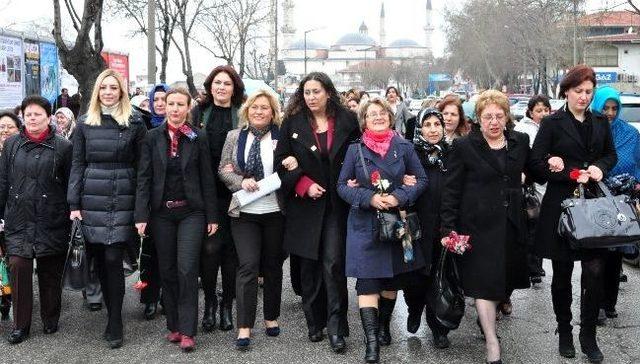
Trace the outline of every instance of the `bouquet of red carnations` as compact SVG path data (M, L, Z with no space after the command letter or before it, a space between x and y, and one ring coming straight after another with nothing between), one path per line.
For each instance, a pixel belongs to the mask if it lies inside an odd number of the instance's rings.
M451 231L450 233L443 242L443 246L450 252L461 255L467 251L472 249L472 245L469 243L470 237L469 235L458 235L455 231Z

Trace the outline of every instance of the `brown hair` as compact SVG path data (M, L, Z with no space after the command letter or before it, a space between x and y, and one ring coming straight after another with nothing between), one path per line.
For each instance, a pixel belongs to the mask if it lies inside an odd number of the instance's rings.
M204 96L200 107L203 109L214 103L213 102L213 95L211 95L211 87L214 79L219 73L224 72L228 74L233 83L233 93L231 99L231 104L236 107L240 107L244 99L245 87L241 78L233 67L228 65L221 65L214 68L204 81L203 85L205 89L204 92Z
M278 100L276 96L272 93L266 90L258 90L248 97L238 112L239 120L238 127L243 128L247 128L249 125L249 116L248 118L249 109L256 100L260 97L265 97L268 99L272 112L272 118L271 122L279 127L281 124L281 116L280 105Z
M379 106L385 110L388 114L389 120L389 128L393 128L395 117L390 105L386 100L380 97L373 97L362 104L358 110L358 116L360 127L363 132L366 127L366 115L369 107L375 104Z
M459 122L457 127L454 133L460 136L467 134L469 130L461 100L459 96L454 94L449 94L437 103L437 108L442 114L446 106L450 105L454 105L457 109L459 114Z
M596 76L594 70L590 67L584 64L580 64L575 66L568 71L564 76L560 83L559 96L561 98L566 98L566 92L570 89L579 85L586 81L591 81L595 89L596 85Z

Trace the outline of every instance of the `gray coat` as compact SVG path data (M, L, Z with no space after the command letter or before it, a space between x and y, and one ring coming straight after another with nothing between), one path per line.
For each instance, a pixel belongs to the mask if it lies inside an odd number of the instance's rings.
M73 160L67 199L71 210L81 210L83 231L88 242L108 245L130 241L135 236L134 219L137 167L143 140L147 132L144 123L138 114L133 114L130 119L129 127L120 126L110 115L102 115L102 126L92 126L85 124L86 116L81 117L74 133L73 146Z

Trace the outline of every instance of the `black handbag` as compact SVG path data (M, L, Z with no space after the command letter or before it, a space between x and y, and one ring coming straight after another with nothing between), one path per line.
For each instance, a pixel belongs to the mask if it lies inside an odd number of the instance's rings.
M465 301L463 292L460 285L456 262L448 253L444 247L433 277L433 288L429 292L427 299L431 309L434 314L437 321L446 328L450 330L457 329L465 312Z
M605 196L589 199L585 198L583 185L579 184L579 197L565 199L561 206L562 210L558 226L558 234L569 241L571 248L578 249L612 248L640 241L640 227L637 212L633 205L629 196L625 195L613 196L604 183L598 181L598 186Z
M386 211L377 210L376 214L378 225L378 240L381 242L399 242L402 237L399 233L403 226L407 227L413 241L421 238L422 234L419 217L414 211L406 214L401 214L399 210L394 209ZM358 150L365 176L369 176L369 174L364 157L361 144L358 142Z
M63 274L63 288L71 290L82 290L87 286L89 279L89 264L87 258L85 240L83 235L81 223L79 219L74 219L72 225L68 251Z
M539 197L536 191L533 183L523 186L524 191L525 209L527 216L530 220L537 219L540 213L541 202Z

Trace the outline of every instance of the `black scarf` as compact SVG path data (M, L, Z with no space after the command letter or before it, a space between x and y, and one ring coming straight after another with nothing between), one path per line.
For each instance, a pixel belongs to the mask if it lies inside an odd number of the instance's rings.
M441 171L446 171L444 164L444 154L446 153L448 146L445 140L444 119L441 113L435 109L429 108L421 111L418 116L415 129L413 143L418 154L423 156L423 159L429 167L435 167L440 168ZM434 115L439 119L442 126L442 138L437 143L433 144L429 143L422 135L422 127L423 121Z
M245 170L245 174L249 177L253 177L257 181L264 179L264 169L261 157L260 148L260 142L263 136L267 134L270 130L270 128L258 129L250 125L248 128L250 132L254 135L254 139L251 145L247 159Z

